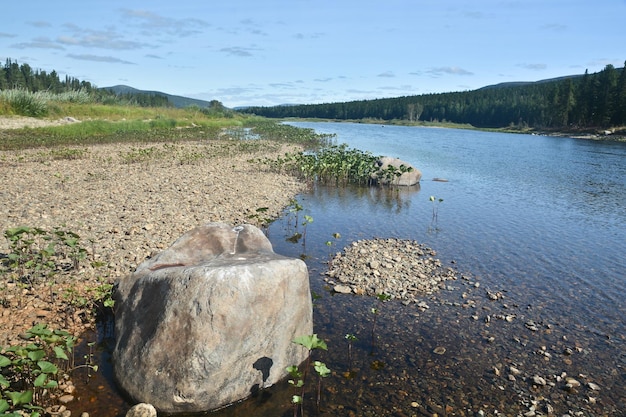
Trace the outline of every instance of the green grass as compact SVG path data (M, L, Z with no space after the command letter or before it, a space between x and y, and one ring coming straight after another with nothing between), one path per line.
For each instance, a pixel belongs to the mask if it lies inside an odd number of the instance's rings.
M73 118L81 122L42 127L0 130L0 152L33 148L70 147L86 145L114 143L151 143L206 140L232 138L247 142L252 136L277 142L298 144L308 148L313 148L328 144L332 139L332 135L318 135L311 129L301 129L282 124L278 121L249 115L239 114L230 110L216 111L192 106L184 109L164 107L145 107L123 104L106 104L95 102L89 95L79 92L71 92L57 95L46 93L31 93L21 90L0 91L0 116L28 115L52 121L67 117Z

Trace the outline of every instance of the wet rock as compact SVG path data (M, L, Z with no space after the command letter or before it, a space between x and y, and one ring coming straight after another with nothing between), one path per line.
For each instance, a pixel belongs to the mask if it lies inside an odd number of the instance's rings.
M344 294L348 294L352 293L352 289L349 286L345 285L336 285L333 287L333 291L337 293Z
M188 413L209 411L246 398L255 390L270 386L286 376L286 367L303 362L308 352L291 341L298 336L312 334L312 309L307 267L303 260L288 258L274 253L269 241L260 229L250 225L233 227L224 223L210 223L190 231L177 240L170 248L141 264L133 274L120 280L116 298L115 330L116 342L113 354L113 369L119 385L135 401L150 403L161 413Z
M565 388L566 390L571 392L574 391L582 385L579 381L572 377L568 377L566 378L565 379L565 383L566 381Z
M438 355L442 355L445 354L446 350L446 348L441 346L437 347L433 350L433 354L434 353Z
M536 375L535 374L532 378L532 380L535 385L544 386L548 383L546 381L543 377Z
M601 389L600 386L592 382L588 382L587 385L588 388L594 391L599 391Z
M139 403L130 408L124 417L156 417L157 413L156 409L151 404L143 403Z

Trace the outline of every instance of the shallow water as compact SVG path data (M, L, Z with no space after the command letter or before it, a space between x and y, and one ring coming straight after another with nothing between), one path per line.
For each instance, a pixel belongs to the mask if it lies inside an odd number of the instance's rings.
M315 358L324 361L334 373L323 382L320 410L315 406L315 385L307 388L305 415L448 415L473 416L481 410L487 415L517 415L536 408L537 413L626 416L626 335L624 291L626 259L626 144L524 135L511 135L461 130L332 123L296 123L323 133L338 133L337 142L374 153L400 157L423 171L421 186L394 191L374 188L317 188L297 198L304 208L297 222L292 212L270 226L268 234L277 253L304 257L309 267L312 290L322 297L315 301L315 332L328 342L329 352L315 352ZM458 269L466 278L448 283L448 289L425 299L428 310L359 296L333 295L327 291L324 274L330 254L355 240L389 236L417 240L436 250L443 263ZM292 392L286 382L239 404L213 414L219 416L293 416L290 401ZM104 380L92 384L107 402L101 405L94 395L92 415L119 415L127 406ZM305 213L315 220L307 226L306 241L288 242ZM565 390L564 373L582 382L580 388ZM430 195L442 200L435 223ZM335 247L326 246L333 233L342 234ZM491 301L485 291L500 292L504 298ZM344 335L353 333L358 339L351 348ZM547 380L545 387L532 382L535 374ZM511 379L510 365L522 371ZM599 385L600 392L589 388L589 382ZM435 348L445 348L445 354L435 354ZM376 318L371 312L372 306L380 310ZM116 412L103 413L107 405ZM435 178L446 178L448 182L431 181Z

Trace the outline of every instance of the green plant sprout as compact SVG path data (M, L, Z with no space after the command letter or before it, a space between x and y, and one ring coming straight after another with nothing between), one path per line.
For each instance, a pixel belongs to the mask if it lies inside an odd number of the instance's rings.
M297 228L299 221L299 213L304 209L302 205L295 199L291 199L290 201L288 213L291 215L292 213L295 217L295 224L296 228ZM288 224L290 223L291 217L290 215L288 218Z
M294 387L294 394L291 401L294 408L294 417L296 416L299 408L303 417L304 413L303 407L305 392L305 384L307 377L308 371L311 365L311 356L313 351L317 349L327 350L327 345L325 341L318 338L317 334L298 336L292 342L302 346L308 350L308 354L303 372L299 370L298 366L293 365L285 368L291 377L288 383ZM314 368L318 375L317 407L319 408L321 393L321 379L330 375L330 371L323 362L314 361Z
M20 281L25 281L32 285L37 279L48 278L59 272L65 272L70 269L78 269L81 260L86 258L87 250L80 245L80 238L78 234L56 227L52 232L36 227L21 226L5 230L4 235L8 241L10 250L4 263L10 271L17 274ZM71 264L64 263L64 259L69 259Z
M376 339L375 335L377 323L377 318L380 313L379 309L375 307L371 307L370 311L373 315L373 323L371 337L371 354L374 354L376 345ZM382 293L375 296L382 303L384 303L392 298L391 296L387 294Z
M334 241L330 240L326 241L325 243L326 245L329 249L329 263L332 259L332 249L335 245L336 247L336 241L340 239L341 237L340 233L336 232L332 234L332 236L334 239Z
M430 196L429 200L433 203L432 214L432 222L436 224L438 217L438 210L439 206L444 200L441 198L438 199L434 196Z
M304 219L302 223L303 229L302 237L303 241L303 246L307 245L306 244L306 238L307 226L313 222L313 217L309 215L304 215Z
M346 333L345 338L348 342L348 359L349 365L348 370L344 375L346 378L351 379L354 377L353 366L353 343L359 339L353 334L347 334Z
M271 217L265 215L269 209L269 207L260 207L255 210L255 213L247 216L249 220L250 219L256 220L256 221L259 225L262 228L267 228L267 226L271 223L272 219Z
M97 371L97 365L93 365L90 361L83 365L75 366L73 350L76 338L65 331L49 329L45 324L37 324L24 333L24 338L29 342L26 346L18 345L6 347L0 355L0 414L18 417L22 415L38 416L42 415L44 407L51 404L53 396L59 385L58 381L65 378L69 372L80 367L87 367L91 370Z
M294 417L296 417L298 413L298 410L301 405L303 401L303 397L299 394L304 385L303 375L297 366L293 365L286 368L291 378L287 381L294 389L294 394L292 395L291 402L293 405L293 413Z
M316 402L316 406L318 413L320 409L322 379L330 376L331 372L329 368L327 367L325 363L318 361L314 361L314 368L318 375L317 393Z

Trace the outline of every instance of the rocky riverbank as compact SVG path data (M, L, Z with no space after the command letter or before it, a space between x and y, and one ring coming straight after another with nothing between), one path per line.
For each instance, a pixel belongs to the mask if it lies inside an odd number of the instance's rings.
M287 150L274 143L224 140L201 140L192 143L166 144L123 144L74 148L35 149L25 151L0 153L0 165L3 174L0 178L0 228L2 232L18 226L36 227L51 232L58 228L80 235L79 245L86 252L77 269L55 271L52 277L24 282L7 273L1 282L0 347L19 342L19 335L36 323L44 322L55 328L63 328L77 335L93 325L89 300L103 283L111 283L117 278L130 273L143 260L166 247L187 231L206 222L221 221L233 224L249 223L259 225L268 218L276 216L303 187L291 177L262 171L251 159L282 154ZM0 242L0 256L6 257L9 252L9 242L3 238Z

